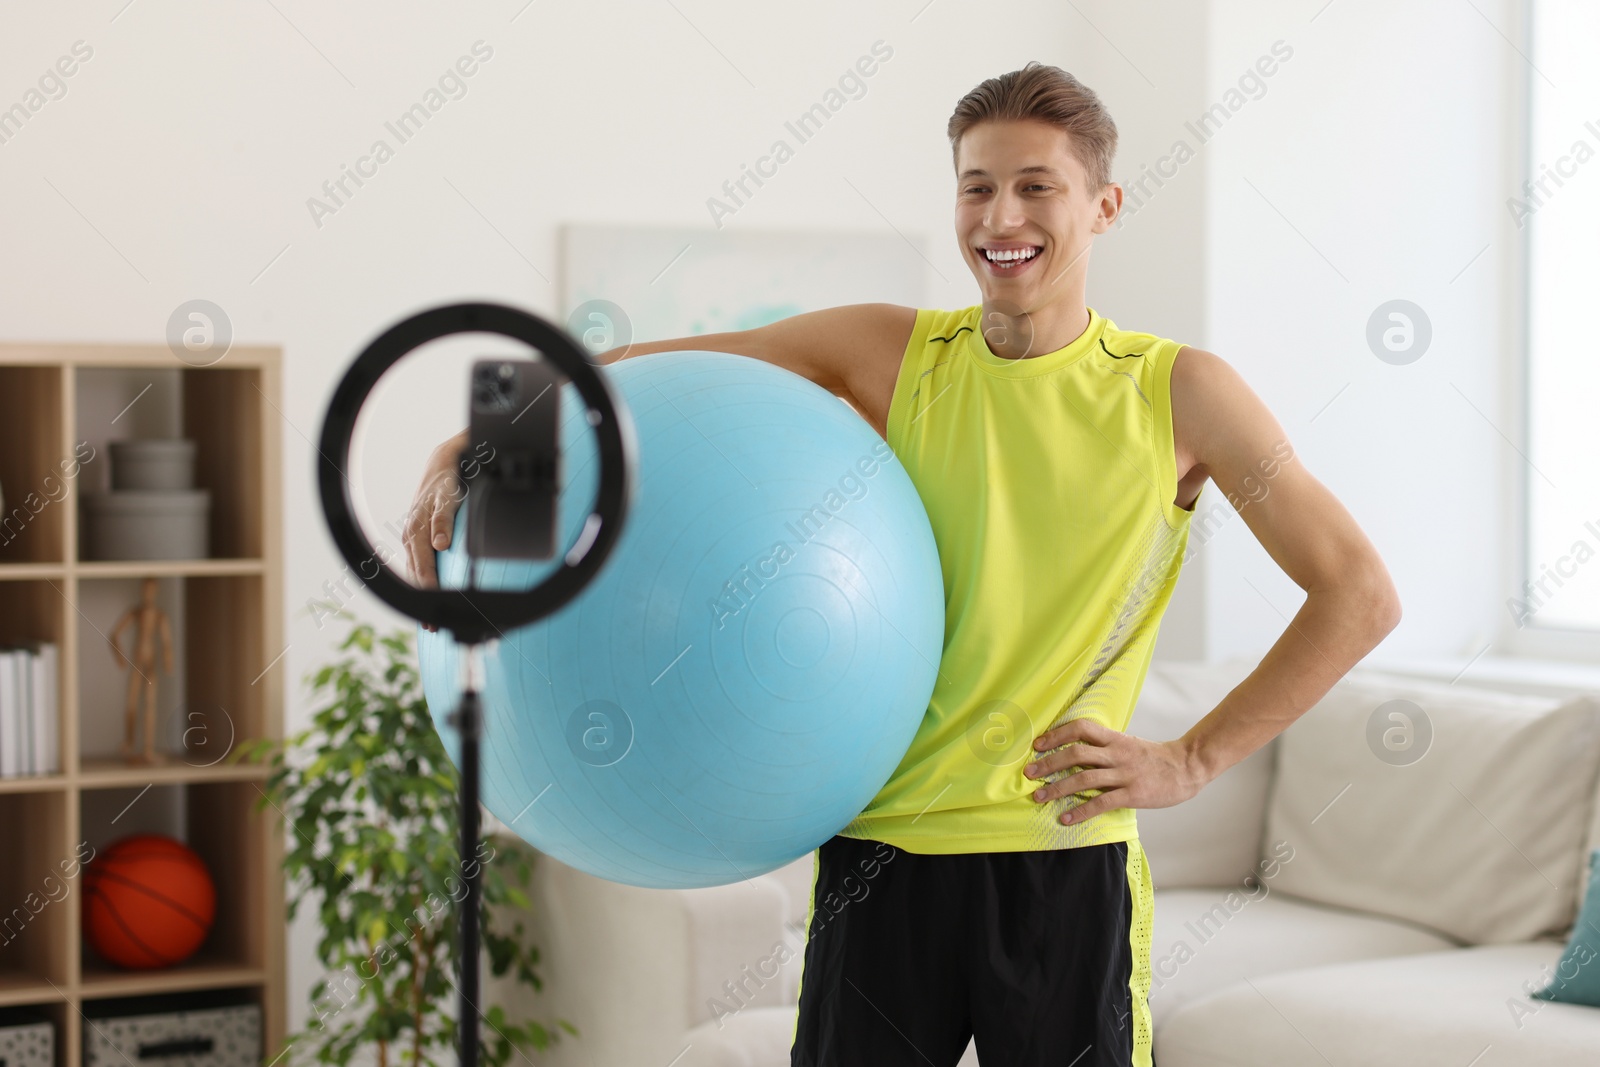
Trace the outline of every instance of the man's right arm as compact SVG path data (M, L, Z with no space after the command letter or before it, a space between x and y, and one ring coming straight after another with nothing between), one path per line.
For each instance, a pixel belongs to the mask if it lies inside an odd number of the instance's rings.
M632 344L600 353L594 360L603 365L651 353L690 350L723 352L755 358L795 372L845 400L879 430L885 423L895 375L917 315L914 308L882 303L849 305L799 314L754 329ZM434 551L448 548L461 496L456 468L469 442L466 430L442 443L431 453L404 528L404 546L412 581L423 587L436 586Z

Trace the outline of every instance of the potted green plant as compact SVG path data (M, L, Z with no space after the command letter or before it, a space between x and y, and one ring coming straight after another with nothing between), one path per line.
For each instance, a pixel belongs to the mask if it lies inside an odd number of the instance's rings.
M491 835L464 869L460 863L457 776L428 712L409 631L380 634L369 624L353 620L337 659L309 678L313 693L324 702L308 727L281 744L267 740L241 745L234 759L270 762L258 808L275 807L287 826L284 872L290 883L289 918L307 901L315 901L322 927L317 956L329 973L310 990L315 1019L287 1040L291 1048L310 1047L317 1062L344 1067L362 1049L375 1046L377 1067L454 1064L457 1038L455 970L459 904L466 894L462 870L482 869L481 942L492 973L542 990L538 949L528 943L520 915L527 913L531 852ZM579 1033L569 1022L511 1021L497 1004L481 1012L481 1059L486 1067L502 1067L515 1050L545 1050L565 1032Z

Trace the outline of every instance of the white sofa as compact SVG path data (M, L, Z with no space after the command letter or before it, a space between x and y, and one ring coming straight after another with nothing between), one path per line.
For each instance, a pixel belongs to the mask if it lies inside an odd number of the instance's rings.
M1156 888L1151 997L1156 1067L1288 1067L1296 1064L1467 1067L1600 1065L1600 1009L1529 998L1549 980L1575 920L1589 852L1600 843L1600 695L1560 703L1573 685L1422 681L1363 667L1354 671L1286 733L1231 769L1185 806L1139 811L1140 830ZM516 1017L567 1018L583 1032L537 1058L548 1067L775 1067L788 1064L813 858L744 883L692 891L646 890L604 882L541 855L536 862L531 929L543 955L543 995L491 981L487 993ZM1212 709L1255 665L1237 660L1221 664L1158 664L1152 667L1129 732L1157 740L1177 737ZM1367 712L1396 698L1421 706L1434 736L1422 760L1378 754L1398 735L1375 733ZM979 1063L970 1046L961 1067Z

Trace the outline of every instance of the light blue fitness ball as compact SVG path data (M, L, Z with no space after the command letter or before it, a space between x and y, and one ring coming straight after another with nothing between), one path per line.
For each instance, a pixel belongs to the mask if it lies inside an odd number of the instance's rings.
M487 650L484 688L483 801L495 816L540 851L595 876L643 887L688 888L734 883L778 868L819 847L866 807L902 759L929 704L942 650L945 600L935 540L921 498L886 443L841 400L801 376L753 358L710 352L671 352L635 357L603 368L627 403L638 439L638 495L613 554L592 583L558 613L508 634ZM599 462L584 408L571 384L563 386L561 432L564 467L557 546L563 553L575 544L596 499ZM460 747L447 718L457 703L460 651L448 635L419 632L423 684L434 721L453 759ZM479 561L479 586L528 589L558 562ZM466 579L462 508L451 548L439 556L441 585L460 588Z

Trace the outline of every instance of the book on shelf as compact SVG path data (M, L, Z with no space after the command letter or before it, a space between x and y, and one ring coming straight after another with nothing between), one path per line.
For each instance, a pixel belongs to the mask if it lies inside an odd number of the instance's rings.
M54 643L29 643L0 647L0 777L9 777L51 774L59 772L59 723L58 708L59 652Z

